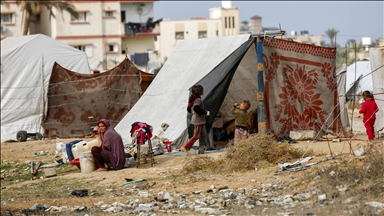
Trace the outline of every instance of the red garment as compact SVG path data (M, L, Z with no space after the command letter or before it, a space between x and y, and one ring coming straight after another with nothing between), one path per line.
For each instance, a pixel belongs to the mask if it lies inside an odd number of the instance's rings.
M195 125L194 135L193 136L184 147L186 149L190 149L193 144L194 144L197 139L198 139L201 125Z
M201 98L200 97L193 94L191 95L190 95L188 103L188 107L192 108L194 104L194 102L197 98Z
M364 114L363 117L364 121L370 119L376 119L376 114L374 113L378 112L378 107L374 100L369 99L364 101L359 112L359 113Z
M365 101L364 101L359 112L359 113L363 114L363 122L366 129L366 132L369 140L373 140L374 138L374 125L376 118L376 114L374 113L378 112L378 107L375 101L369 99Z
M368 137L368 140L373 140L374 138L374 127L375 119L369 119L366 121L364 121L364 125L366 129L366 133Z

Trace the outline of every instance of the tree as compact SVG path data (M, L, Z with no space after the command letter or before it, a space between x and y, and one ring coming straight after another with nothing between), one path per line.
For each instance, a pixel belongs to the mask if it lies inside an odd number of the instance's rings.
M325 33L329 38L330 39L330 43L331 47L335 47L336 45L335 40L334 42L334 38L336 38L336 36L339 31L335 29L332 28L327 30L326 29Z
M27 35L28 33L30 20L30 16L40 14L41 12L42 7L44 7L48 10L50 14L49 13L50 18L53 17L55 18L55 14L53 13L53 9L56 8L61 14L64 10L65 11L69 12L74 17L78 18L78 14L73 5L60 1L56 1L42 0L38 1L26 0L16 0L16 4L19 6L23 13L23 35Z

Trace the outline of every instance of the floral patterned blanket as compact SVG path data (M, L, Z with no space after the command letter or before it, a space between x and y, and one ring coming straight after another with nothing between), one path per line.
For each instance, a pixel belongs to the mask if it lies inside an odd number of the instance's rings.
M344 135L344 131L341 123L340 110L338 99L336 73L336 49L309 45L286 40L270 38L265 38L263 42L263 50L264 72L266 101L266 124L268 131L276 136L289 135L289 131L306 130L312 130L317 131L318 135L322 132L329 132L340 135Z

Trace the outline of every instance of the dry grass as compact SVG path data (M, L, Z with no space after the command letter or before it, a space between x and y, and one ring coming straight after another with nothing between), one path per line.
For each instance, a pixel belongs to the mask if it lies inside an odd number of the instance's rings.
M321 176L323 186L321 187L324 191L328 191L342 185L348 185L354 188L354 192L360 196L368 195L375 197L384 197L384 164L383 145L372 146L372 145L365 148L365 153L364 158L359 158L355 156L351 155L348 157L342 158L341 161L337 161L327 168L318 172ZM332 175L329 173L335 173Z
M250 170L254 170L256 168L265 168L281 163L286 162L313 154L312 150L305 152L300 149L294 148L286 142L279 144L271 136L264 134L254 134L238 143L236 146L229 146L223 155L215 160L207 156L195 156L187 157L184 163L183 169L184 173L190 173L202 170L208 170L215 173L225 173L238 172Z

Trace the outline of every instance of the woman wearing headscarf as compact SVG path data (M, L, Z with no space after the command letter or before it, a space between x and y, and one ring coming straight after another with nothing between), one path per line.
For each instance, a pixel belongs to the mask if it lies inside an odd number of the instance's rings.
M125 154L123 142L121 137L114 129L106 119L101 119L98 124L99 128L98 132L99 132L98 140L99 140L100 147L96 146L92 147L91 151L95 160L100 168L95 171L107 171L109 167L108 166L109 163L112 166L114 170L119 170L123 168L125 163Z

